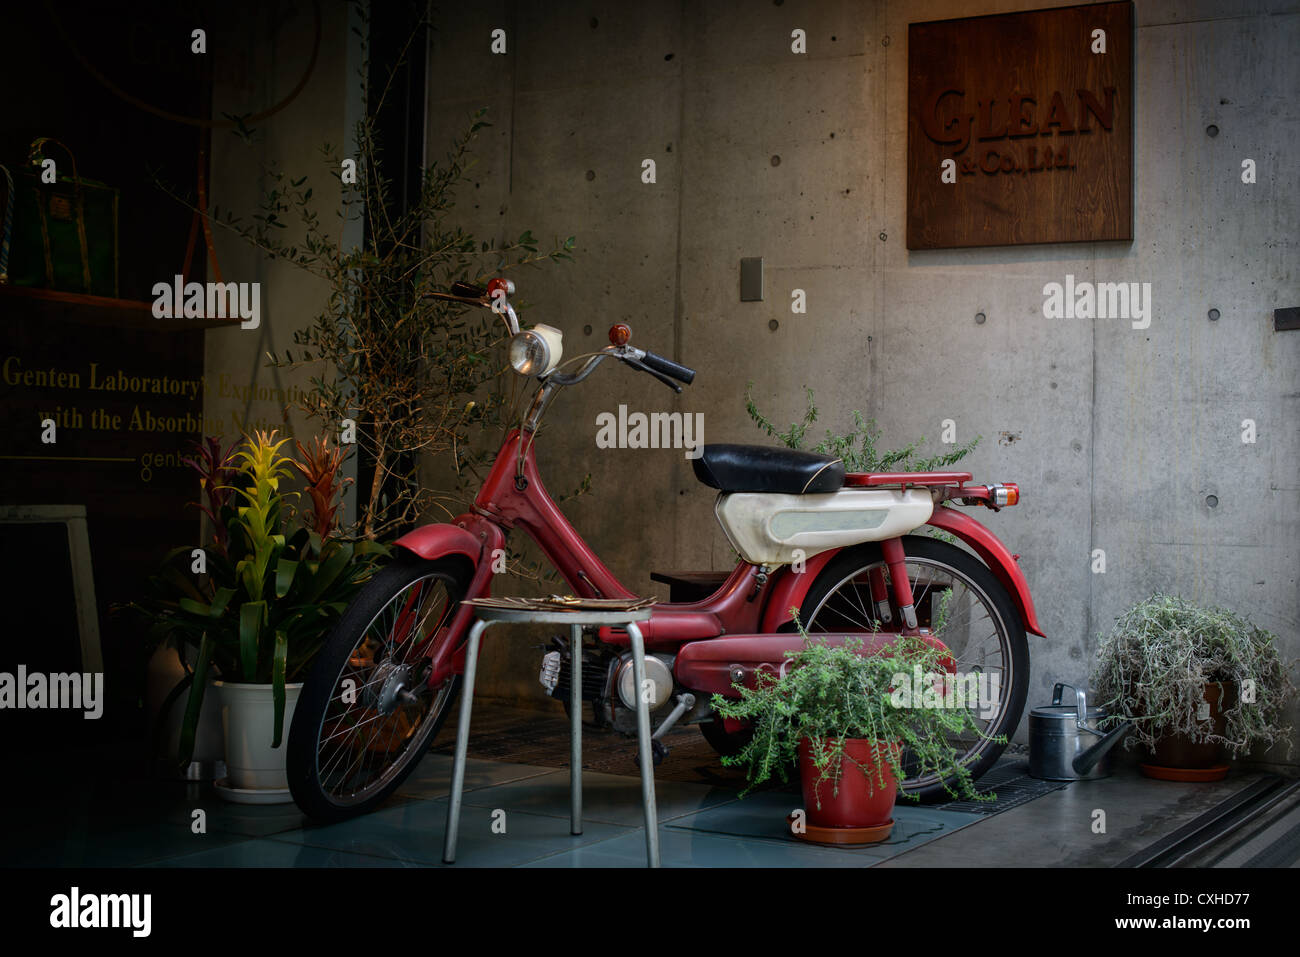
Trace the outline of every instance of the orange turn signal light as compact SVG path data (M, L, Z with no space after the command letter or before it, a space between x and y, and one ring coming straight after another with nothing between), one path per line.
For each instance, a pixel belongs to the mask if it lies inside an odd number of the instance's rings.
M1019 501L1020 492L1017 485L1013 483L1000 483L989 487L992 504L998 507L1015 506Z

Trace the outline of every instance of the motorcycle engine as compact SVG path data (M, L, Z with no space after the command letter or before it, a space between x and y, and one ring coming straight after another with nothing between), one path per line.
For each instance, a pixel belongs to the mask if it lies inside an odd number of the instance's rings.
M627 734L636 734L635 685L631 652L620 652L605 645L581 648L581 697L584 702L591 702L597 724ZM672 710L675 687L673 672L674 656L649 653L645 657L646 679L643 691L647 697L652 727ZM538 680L548 695L569 705L572 668L570 644L566 637L557 636L552 639L552 647L543 657Z

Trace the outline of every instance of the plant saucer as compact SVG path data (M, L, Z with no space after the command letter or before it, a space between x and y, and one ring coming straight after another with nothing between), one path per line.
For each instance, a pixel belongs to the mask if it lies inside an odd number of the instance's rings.
M889 838L895 822L891 819L883 824L865 827L825 827L804 823L804 832L793 832L794 836L805 842L824 845L862 845L882 842ZM795 818L791 815L786 818L792 826L792 832Z
M1146 777L1161 780L1183 782L1210 782L1224 779L1229 771L1229 764L1223 764L1205 768L1176 768L1142 763L1139 768Z
M266 805L291 803L293 799L288 788L281 789L273 788L242 789L231 786L228 778L222 778L214 781L214 787L220 796L227 801L234 803L254 805Z

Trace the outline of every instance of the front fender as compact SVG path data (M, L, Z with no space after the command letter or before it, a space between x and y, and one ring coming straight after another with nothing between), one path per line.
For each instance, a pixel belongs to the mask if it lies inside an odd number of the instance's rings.
M504 535L498 527L477 515L465 515L457 518L456 524L435 524L423 526L399 538L394 544L423 560L434 560L453 556L464 557L471 568L465 581L465 599L489 595L494 569L494 552L504 548ZM472 606L460 604L434 639L431 652L430 686L436 686L452 675L464 672L464 640L474 617Z
M433 524L420 527L397 539L394 544L425 560L432 560L450 555L460 555L477 565L482 553L483 542L462 525L444 524Z
M963 540L975 551L1007 590L1021 616L1027 631L1045 638L1037 620L1027 581L1015 558L997 537L984 526L965 514L947 506L936 507L928 523Z

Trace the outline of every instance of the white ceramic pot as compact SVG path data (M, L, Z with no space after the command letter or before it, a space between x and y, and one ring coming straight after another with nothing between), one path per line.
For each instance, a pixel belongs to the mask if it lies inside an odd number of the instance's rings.
M287 684L282 737L280 748L272 748L274 724L274 705L271 684L251 684L214 681L211 686L218 693L225 744L225 759L230 787L243 790L265 789L274 790L287 789L286 760L288 734L296 701L302 687L301 683Z

